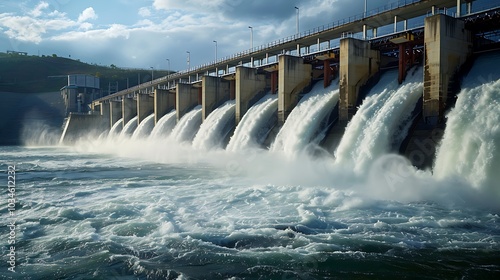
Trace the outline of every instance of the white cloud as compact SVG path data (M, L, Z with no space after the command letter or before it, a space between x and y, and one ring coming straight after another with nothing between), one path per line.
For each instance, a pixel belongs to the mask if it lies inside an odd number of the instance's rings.
M86 9L79 15L78 22L84 22L91 19L97 19L98 16L97 15L92 7L90 7Z
M34 9L25 15L19 16L5 13L0 15L0 27L7 36L16 40L24 42L31 42L37 44L43 41L44 37L50 37L55 31L59 31L74 27L77 27L81 30L87 31L93 28L93 25L84 21L97 18L94 9L90 7L84 10L79 16L78 21L70 20L65 13L56 10L46 13L41 12L50 6L45 2L41 2Z
M4 27L9 28L4 32L11 38L15 38L20 41L25 41L37 43L41 42L41 33L43 32L43 28L37 24L34 18L28 17L9 16L2 18L0 16L0 21Z
M68 5L72 0L35 0L30 2L39 3L36 7L32 4L28 9L23 3L18 12L4 13L0 12L0 38L10 37L12 44L21 44L26 51L48 49L51 54L71 50L72 57L78 57L85 61L139 67L167 67L165 61L157 58L164 56L172 61L171 69L182 69L186 67L185 58L185 50L191 50L191 65L208 62L213 59L213 40L218 40L218 55L222 57L245 50L249 47L250 32L248 26L253 26L254 47L295 34L295 5L300 5L298 0L184 0L115 1L122 3L127 2L127 13L115 10L98 16L94 8L90 7L84 10L74 10L77 5ZM353 8L348 5L353 0L310 0L307 5L300 7L300 30L304 31L357 13L362 7L362 2ZM113 1L103 1L102 7L115 7ZM382 3L390 0L374 0L368 4L378 8L375 2Z
M47 15L50 17L66 17L66 13L62 12L57 11L59 10L55 10Z
M105 29L99 29L79 31L72 31L51 37L51 41L78 41L84 39L99 40L119 38L121 37L127 39L128 39L130 35L130 30L126 26L119 24L112 24L109 28Z
M155 26L154 22L150 21L152 20L146 19L145 19L138 21L136 24L136 26L154 27Z
M151 12L149 8L145 7L141 7L138 12L139 15L143 17L147 17L151 16Z
M46 9L50 6L49 5L47 2L41 1L29 14L33 16L34 17L38 17L42 15L42 10Z
M6 28L5 34L11 38L15 38L16 40L28 42L39 43L42 41L42 35L52 30L62 30L74 26L75 23L65 18L57 19L44 19L27 16L13 16L9 14L0 14L0 25Z
M89 30L93 28L93 24L87 22L83 22L85 23L80 24L79 29L82 30Z
M153 7L158 10L170 10L175 9L188 10L203 11L207 12L207 8L211 10L215 8L220 7L224 0L213 0L209 1L203 0L187 0L183 1L169 0L154 0ZM236 0L236 2L241 2L241 0Z

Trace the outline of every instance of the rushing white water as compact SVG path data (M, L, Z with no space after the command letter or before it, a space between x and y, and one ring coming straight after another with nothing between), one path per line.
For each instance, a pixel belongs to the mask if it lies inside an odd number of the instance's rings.
M138 126L138 116L135 116L124 126L122 132L121 130L120 136L121 138L126 137L130 137L137 128Z
M397 86L396 76L390 77L395 72L390 72L385 74L378 83L380 86L375 87L369 96L365 99L355 115L348 125L340 143L335 153L336 161L339 165L352 167L357 172L364 172L376 159L390 151L391 146L399 144L407 134L408 127L411 123L411 114L415 107L417 101L422 95L423 88L422 77L422 72L420 68L419 70L409 72L405 81L402 85ZM382 88L384 89L378 93L374 93Z
M150 135L150 138L159 138L163 136L167 136L171 133L177 122L177 118L176 111L174 110L162 117L157 123L153 129Z
M192 143L194 148L207 150L213 148L220 147L227 133L234 127L235 113L235 100L230 100L225 103L221 106L212 111L202 124Z
M336 172L329 159L286 158L281 154L262 151L252 158L247 150L241 154L213 150L201 153L187 145L152 145L151 139L127 140L117 143L97 143L90 147L90 153L82 151L83 147L58 147L42 148L0 147L5 160L0 163L0 170L7 170L7 162L18 162L22 174L18 190L22 207L16 210L16 256L21 255L23 262L15 268L21 276L13 279L310 279L356 278L360 275L375 275L390 279L396 272L403 278L420 277L454 279L466 274L473 279L497 279L489 276L500 271L498 260L500 247L497 236L500 229L500 218L496 213L464 203L456 207L426 199L430 197L452 199L456 189L443 191L435 181L426 181L420 178L398 183L396 191L386 192L373 199L373 193L385 185L374 180L356 181L356 176L350 172ZM398 198L403 188L412 192L410 203L387 199L392 194ZM243 164L240 172L230 172L225 163L234 161ZM419 192L419 183L427 186L425 200L414 195ZM0 228L2 236L9 236L9 228L5 226ZM7 203L0 209L8 214ZM384 173L378 172L374 179L383 177ZM171 162L176 155L182 162Z
M500 199L500 190L499 186L500 178L500 73L497 69L500 62L500 56L487 55L478 59L465 80L455 106L447 116L447 122L445 132L435 160L434 169L435 176L440 179L449 178L463 178L476 188L496 193L496 197Z
M60 131L56 128L49 125L43 121L39 120L31 120L24 123L21 132L21 138L23 142L23 145L30 146L50 145L54 145L61 142L61 136Z
M108 137L114 137L120 134L123 128L123 118L120 118L119 120L114 123L110 131L109 132Z
M276 114L278 106L278 100L277 95L272 95L270 94L265 96L250 108L241 119L232 136L226 150L231 151L235 151L254 148L257 147L264 142L273 124L272 120L272 116Z
M202 108L200 104L193 109L185 114L179 121L172 131L169 137L175 141L179 143L184 142L192 142L193 138L198 130L201 124L202 120Z
M154 113L145 118L141 122L137 128L134 132L132 136L132 139L144 138L148 137L151 133L155 125L154 122L154 117L155 117Z
M246 149L231 153L217 148L201 152L191 145L161 138L82 140L74 145L37 148L15 147L0 147L0 170L8 171L12 162L22 175L16 190L20 203L12 220L16 220L16 256L23 256L18 275L40 279L225 279L315 279L354 278L375 275L379 278L401 277L444 278L496 279L499 272L500 243L498 239L500 224L498 197L493 197L486 186L498 187L499 129L499 80L492 80L464 89L453 112L449 116L449 124L438 156L444 167L434 173L416 170L401 156L389 154L379 156L361 172L336 164L330 157L312 157L306 152L293 157L260 149ZM178 129L194 133L201 120L201 109L197 107ZM376 111L381 111L390 101L399 106L390 96ZM9 236L9 227L0 227L0 235ZM387 142L370 131L372 141ZM487 172L472 174L475 164ZM467 161L474 162L468 167L456 167ZM365 123L376 120L375 112ZM6 202L0 210L8 214ZM474 183L474 188L463 177Z
M292 111L283 125L270 149L272 151L282 151L289 156L293 156L302 151L311 143L319 142L324 136L320 133L318 136L318 130L322 129L321 124L334 108L339 99L339 94L338 85L335 81L327 89L323 88L323 83L317 83L310 92L303 97Z

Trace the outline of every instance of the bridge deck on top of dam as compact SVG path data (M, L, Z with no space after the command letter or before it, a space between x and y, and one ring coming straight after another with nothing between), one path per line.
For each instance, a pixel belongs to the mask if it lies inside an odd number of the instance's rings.
M95 100L93 104L98 104L102 102L119 98L123 96L147 89L156 87L184 79L187 80L194 75L198 75L226 69L251 62L257 60L263 60L269 57L281 54L288 50L288 51L297 49L297 46L308 46L317 45L320 39L324 42L340 38L347 33L353 34L361 32L367 28L377 28L393 24L398 20L407 20L428 14L434 7L439 8L449 8L457 6L457 0L404 0L369 11L365 14L361 14L357 15L295 35L253 48L210 63L198 66L150 81L112 94ZM333 49L331 48L321 50L317 50L316 53L327 52ZM311 53L303 54L304 55L311 55Z

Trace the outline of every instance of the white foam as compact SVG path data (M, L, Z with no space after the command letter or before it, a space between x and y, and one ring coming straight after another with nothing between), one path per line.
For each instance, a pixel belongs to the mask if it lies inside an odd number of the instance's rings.
M132 139L145 138L149 136L155 125L154 122L154 117L155 117L154 113L143 119L137 128L134 132L132 136Z
M110 131L109 132L108 137L114 137L120 134L123 128L123 118L120 118L119 120L114 123Z
M339 98L339 94L338 85L333 81L331 86L326 89L323 88L323 84L317 83L311 91L311 92L305 95L291 112L270 148L271 151L276 152L280 151L289 156L295 156L299 153L304 151L307 146L312 142L316 144L321 140L324 135L314 138L321 129L321 125L333 109Z
M172 111L161 118L155 126L152 131L150 135L150 138L157 138L169 136L177 122L177 115L175 110L172 110Z
M235 151L255 148L265 141L272 124L268 123L272 120L272 115L277 113L278 101L277 95L269 95L264 96L264 97L250 108L241 119L235 130L234 134L231 138L226 150L231 151Z
M455 178L463 178L478 190L487 192L500 200L500 189L498 185L500 178L500 156L498 152L500 148L500 71L493 71L498 67L487 68L493 64L497 66L500 61L500 56L487 56L478 60L464 82L463 90L459 94L455 106L447 116L447 124L442 141L438 149L434 167L435 177L441 180L449 180ZM488 75L484 76L486 70Z
M202 108L200 104L193 109L185 114L180 120L174 128L171 133L169 137L179 143L186 142L192 142L193 138L198 130L201 124L202 120Z
M225 137L229 130L234 127L235 111L235 102L236 101L232 100L225 103L211 112L205 120L201 125L194 139L192 144L194 148L206 150L214 148L220 148Z
M366 98L356 114L347 126L346 131L335 153L337 164L344 166L351 166L356 172L360 173L365 172L374 161L381 156L389 152L394 141L397 147L407 134L408 125L411 120L409 119L417 101L422 95L423 88L422 77L422 71L420 70L412 74L410 72L405 82L399 87L394 82L390 83L388 87L381 92L372 94ZM389 72L384 76L393 75L393 72ZM382 78L383 81L388 78Z
M129 121L127 123L123 128L123 129L120 134L120 138L126 138L131 136L138 126L138 116L135 116Z

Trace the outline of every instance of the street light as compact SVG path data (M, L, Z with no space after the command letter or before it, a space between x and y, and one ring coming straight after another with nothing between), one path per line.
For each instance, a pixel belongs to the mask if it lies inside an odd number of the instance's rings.
M215 62L217 62L217 41L216 40L212 41L215 43Z
M251 45L250 43L251 48L250 48L252 51L253 47L253 27L251 26L247 27L249 28L251 32L250 36L251 35L250 39Z
M167 68L168 72L167 70L168 74L170 74L170 59L166 59L166 60L168 63L168 70Z
M367 13L367 0L365 0L364 3L364 17L366 17Z
M296 12L297 10L296 15L296 34L299 34L299 16L300 10L299 8L295 6Z
M188 51L185 52L188 54L187 59L187 63L188 71L190 71L190 52Z
M150 67L152 75L151 82L152 83L154 78L154 74L153 69L155 68L151 67Z

